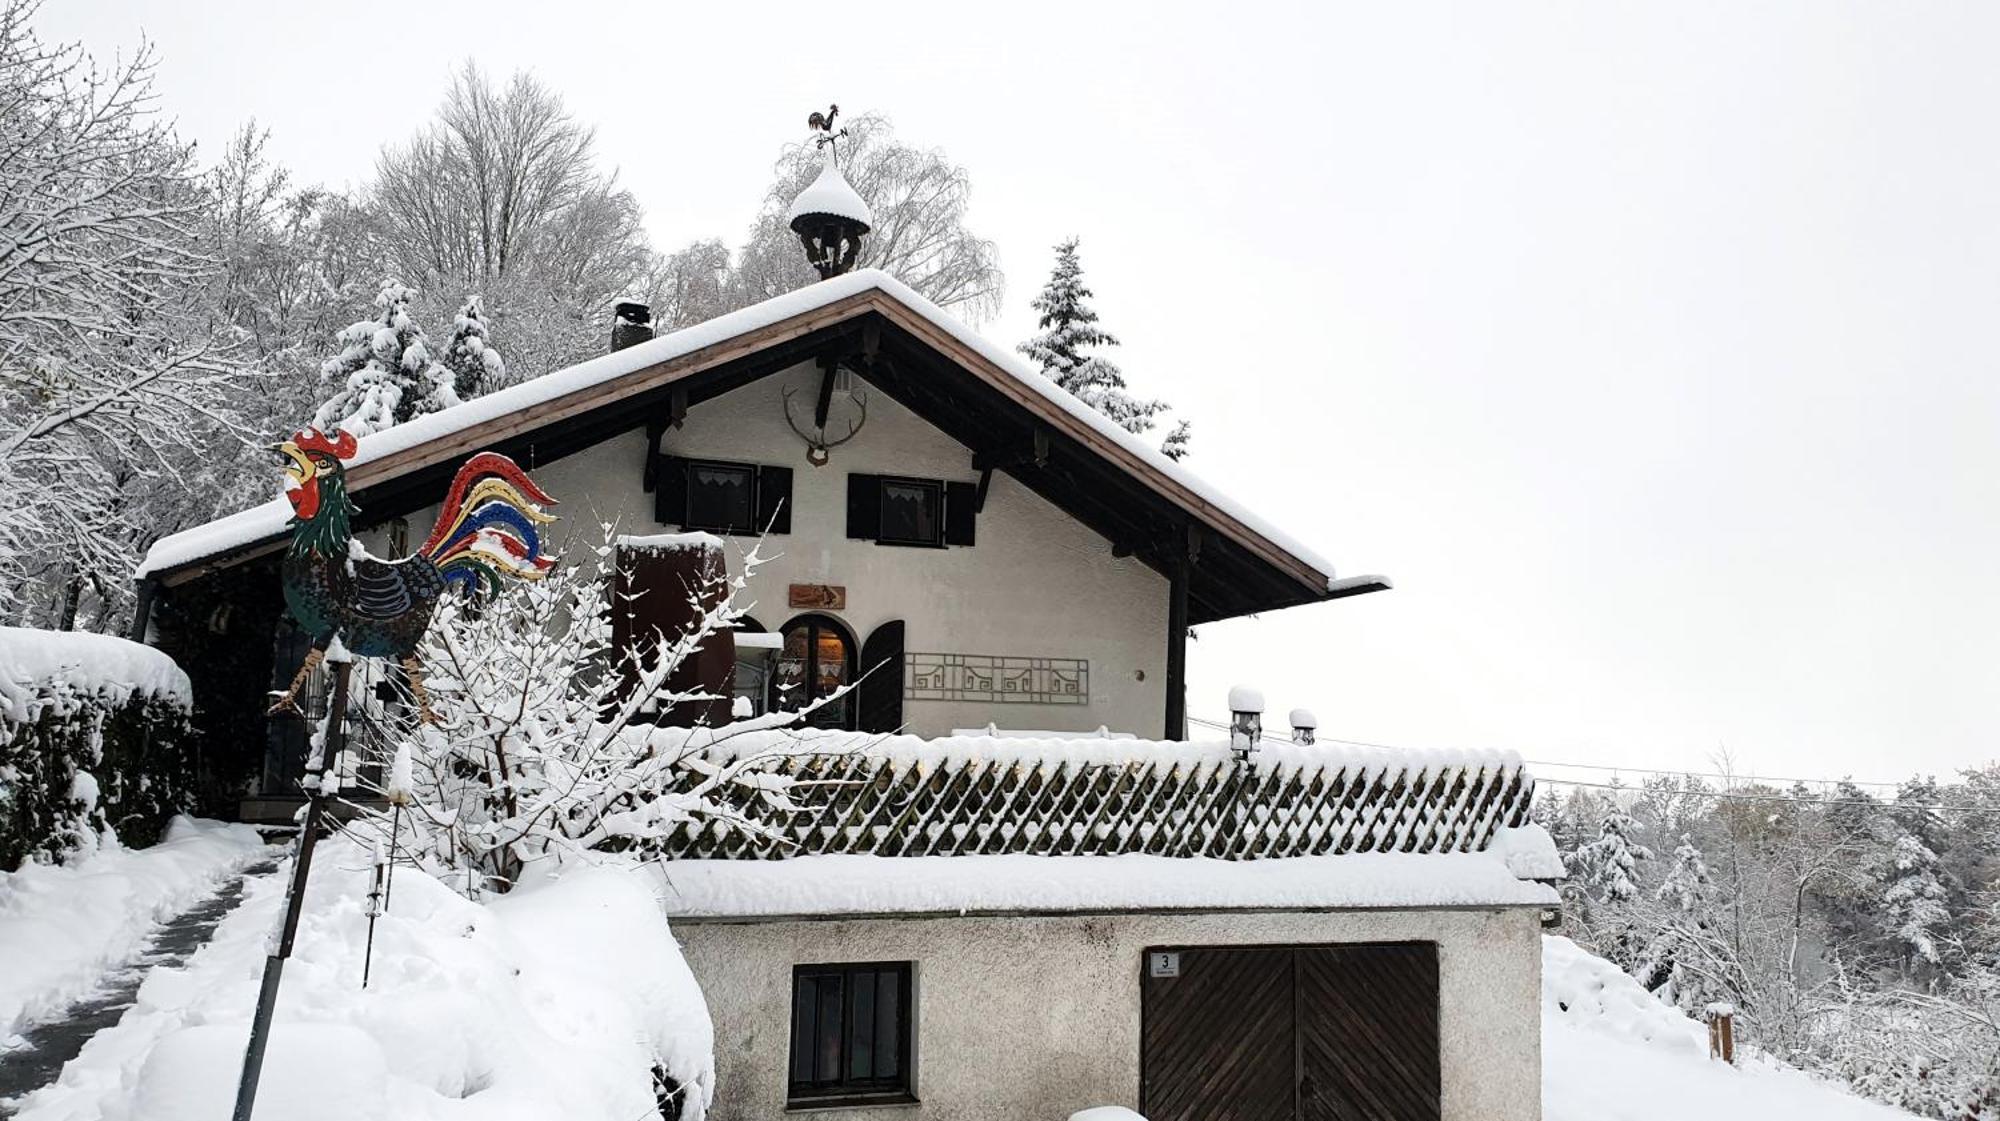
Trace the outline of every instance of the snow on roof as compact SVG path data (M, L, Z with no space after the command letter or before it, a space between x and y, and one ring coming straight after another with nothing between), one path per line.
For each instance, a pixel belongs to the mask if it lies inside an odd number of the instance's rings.
M1157 910L1384 908L1463 906L1549 906L1559 901L1552 887L1513 878L1502 862L1482 852L1431 856L1396 852L1241 861L1132 854L1103 857L1004 855L902 858L861 855L816 855L776 861L684 860L659 864L667 885L662 904L671 919L907 914L1111 912Z
M172 658L158 650L118 637L94 633L0 627L0 720L26 721L34 718L30 710L48 682L60 682L80 693L105 696L120 704L137 692L188 707L193 703L189 679Z
M1379 853L1438 855L1480 852L1500 842L1499 868L1514 850L1497 839L1525 821L1534 786L1517 755L1498 751L1418 751L1266 741L1240 761L1223 741L1194 743L1096 738L915 737L806 730L721 731L661 728L647 730L644 748L662 754L700 753L713 765L754 758L770 770L759 782L789 783L801 812L775 811L749 829L693 819L673 824L657 839L663 857L759 860L828 853L912 858L1023 853L1051 856L1144 855L1245 860Z
M360 438L349 470L730 340L873 289L897 301L1148 466L1325 576L1329 592L1382 577L1336 579L1334 566L1141 439L1065 391L1014 352L984 339L933 303L883 271L870 269L844 274L677 331L485 395ZM158 540L135 571L137 578L159 573L283 535L291 516L290 504L276 496L269 502Z
M817 177L792 203L787 214L787 222L809 214L827 214L859 222L865 227L873 227L872 211L838 169L830 145L824 149L823 166Z

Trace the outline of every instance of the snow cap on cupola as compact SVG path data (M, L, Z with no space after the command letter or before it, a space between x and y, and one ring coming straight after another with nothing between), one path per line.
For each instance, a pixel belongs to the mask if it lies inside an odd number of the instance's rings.
M837 164L837 141L846 135L845 128L834 132L833 123L839 108L834 104L825 115L815 111L808 120L823 158L822 170L810 185L796 197L788 211L789 227L799 236L810 262L824 280L851 270L858 254L861 237L871 230L873 218L870 208L844 177Z

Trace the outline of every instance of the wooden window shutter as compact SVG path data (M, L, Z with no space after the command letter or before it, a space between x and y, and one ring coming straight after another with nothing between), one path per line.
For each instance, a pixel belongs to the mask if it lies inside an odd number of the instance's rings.
M881 527L881 477L876 475L850 474L848 478L847 517L847 537L871 540L879 539Z
M945 486L944 537L946 545L971 546L975 544L975 532L977 497L977 486L971 483L947 482Z
M903 721L904 661L905 623L901 620L892 620L874 629L863 643L857 666L857 730L864 732L881 734L899 731Z
M757 470L758 477L756 507L757 531L788 535L791 529L793 471L790 467L770 466L759 466Z
M655 521L663 525L685 526L687 518L687 460L661 453L657 461L655 488Z

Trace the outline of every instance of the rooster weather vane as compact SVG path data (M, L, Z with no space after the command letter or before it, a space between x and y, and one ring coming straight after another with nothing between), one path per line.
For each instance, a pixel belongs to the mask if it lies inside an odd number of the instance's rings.
M269 713L297 712L296 695L322 660L334 663L325 721L308 754L304 787L309 799L295 843L283 919L268 943L264 973L239 1081L232 1121L251 1121L284 967L296 938L315 844L326 815L326 804L337 788L353 655L400 660L424 725L438 723L426 697L416 653L443 594L450 588L490 597L500 590L502 578L540 579L555 563L543 552L540 527L555 520L539 507L556 504L510 458L490 451L475 454L460 467L443 502L435 529L416 554L389 562L372 556L351 536L355 509L348 494L344 462L354 456L358 444L352 433L305 428L272 448L286 458L285 492L293 510L291 543L280 570L288 612L312 643L308 656ZM375 909L371 895L368 951L371 958ZM395 835L392 823L389 869L393 869ZM336 641L348 652L329 657ZM368 960L364 959L362 983L367 984Z
M346 431L327 435L308 427L274 448L287 458L285 490L293 509L291 544L281 567L282 587L290 615L311 641L311 649L290 684L269 711L297 712L296 696L336 637L355 656L397 659L404 670L423 722L434 723L416 651L447 588L490 597L500 591L502 578L540 579L554 563L542 550L540 527L556 520L539 507L556 503L510 458L488 450L472 456L456 473L431 535L414 555L391 561L373 557L351 537L355 509L349 498L343 462L356 454L356 438Z

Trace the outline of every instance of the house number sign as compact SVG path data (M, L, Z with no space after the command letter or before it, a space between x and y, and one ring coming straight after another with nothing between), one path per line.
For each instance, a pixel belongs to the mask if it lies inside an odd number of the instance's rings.
M840 611L846 608L846 591L844 586L809 584L790 584L788 588L788 603L790 608Z
M1148 952L1148 972L1152 978L1171 978L1180 976L1180 956L1178 952L1164 951Z

